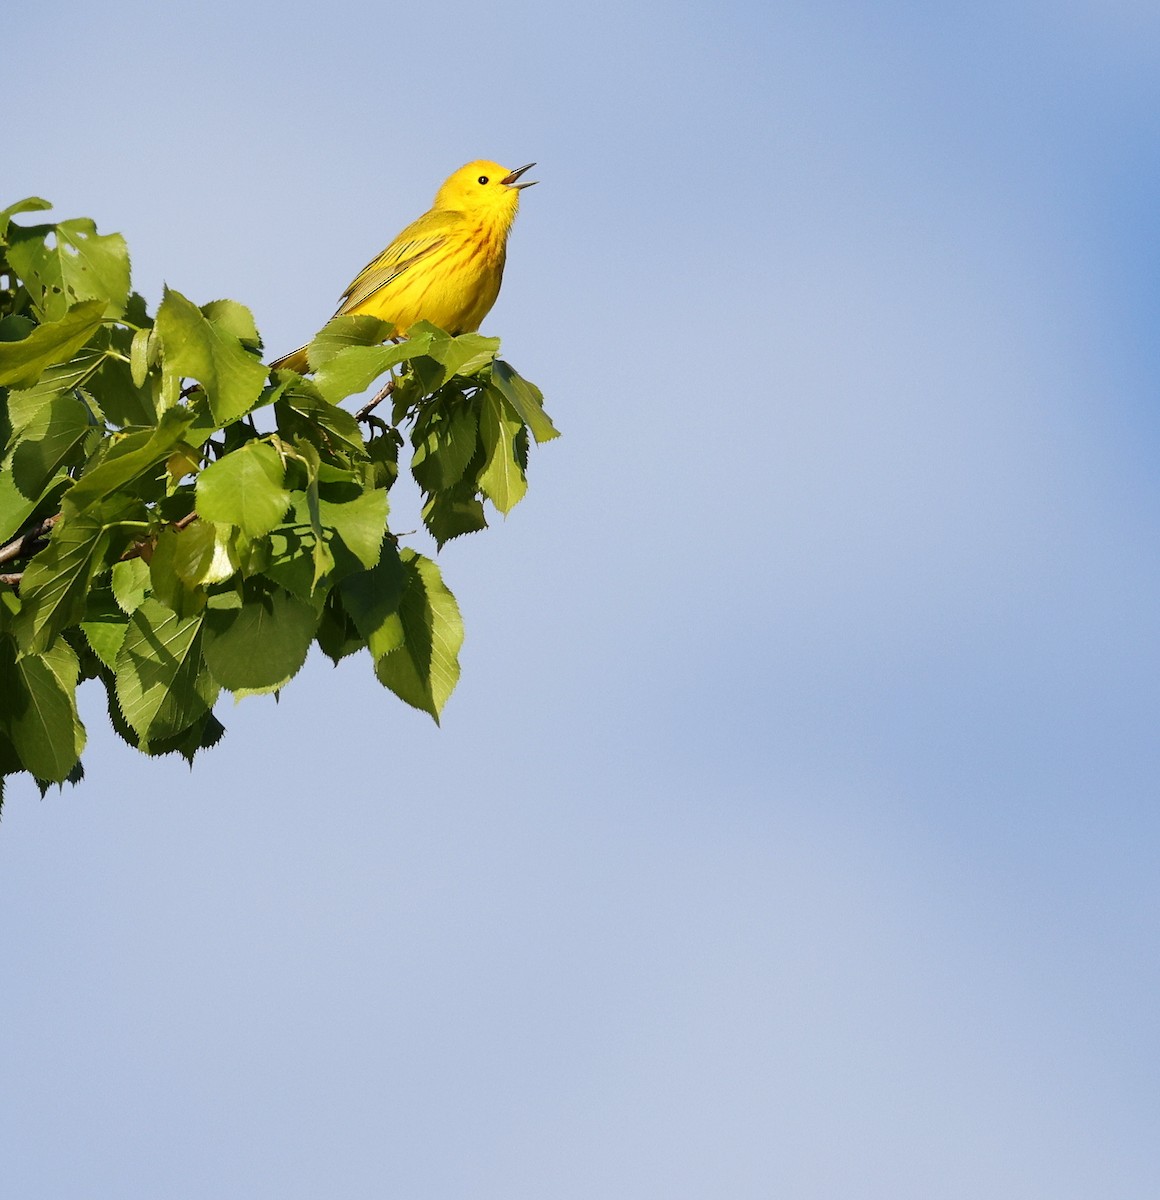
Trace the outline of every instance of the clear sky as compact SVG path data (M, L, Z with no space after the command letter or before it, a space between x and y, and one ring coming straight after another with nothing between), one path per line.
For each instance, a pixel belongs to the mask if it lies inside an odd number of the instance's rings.
M312 661L281 698L222 705L228 738L199 764L136 761L89 697L85 784L41 799L27 784L11 789L0 830L0 1193L25 1200L382 1197L433 1200L880 1200L1151 1200L1160 1193L1160 675L1159 266L1160 8L1140 0L1003 3L470 3L62 3L6 12L0 206L32 193L129 238L137 285L155 305L164 281L201 303L226 295L251 305L272 354L294 347L324 321L349 278L470 158L539 163L510 245L505 290L484 327L543 392L564 437L534 452L529 498L485 535L449 545L439 558L468 622L463 680L439 730L378 688L365 662Z

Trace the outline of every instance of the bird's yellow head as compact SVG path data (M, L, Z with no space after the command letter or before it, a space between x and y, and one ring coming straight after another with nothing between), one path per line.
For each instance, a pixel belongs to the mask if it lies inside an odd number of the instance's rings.
M520 176L536 164L530 163L515 170L509 170L497 163L486 160L478 160L467 164L456 171L442 184L435 198L434 208L438 210L452 210L474 215L507 226L513 221L518 207L520 190L533 185L534 181L518 182Z

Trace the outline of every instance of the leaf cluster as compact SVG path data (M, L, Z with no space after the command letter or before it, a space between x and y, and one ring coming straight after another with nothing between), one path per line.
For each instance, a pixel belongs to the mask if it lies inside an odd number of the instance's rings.
M370 317L336 317L311 341L308 374L266 367L253 315L232 299L198 305L169 288L154 314L131 288L128 249L119 234L101 235L88 219L24 226L12 217L49 206L33 198L0 212L0 802L4 775L27 770L41 785L78 779L85 734L75 704L78 684L92 678L105 686L112 725L129 744L149 755L177 752L190 760L224 732L213 708L222 690L240 696L280 691L299 670L314 642L334 661L365 650L380 683L437 720L457 681L463 629L458 606L434 561L400 542L389 526L390 496L404 458L424 497L423 520L438 544L487 525L487 504L505 515L526 493L529 443L556 437L538 390L499 358L499 339L415 326L405 340L391 340L391 326ZM385 385L354 414L339 405L387 377Z

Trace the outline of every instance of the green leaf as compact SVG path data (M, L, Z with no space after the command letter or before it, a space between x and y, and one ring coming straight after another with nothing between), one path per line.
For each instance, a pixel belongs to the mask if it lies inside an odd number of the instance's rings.
M316 536L309 526L298 520L296 506L295 519L275 529L269 536L270 560L262 571L264 575L304 600L311 599L315 590L315 565L313 551ZM303 496L302 507L306 503Z
M170 530L174 535L174 567L178 576L188 585L210 585L222 582L234 575L237 568L230 553L233 536L233 526L220 525L204 520L198 520L181 530Z
M373 569L352 575L341 581L337 589L344 609L359 635L368 646L373 658L379 659L404 645L405 635L400 610L407 579L407 575L397 552L389 548Z
M400 555L406 577L399 613L405 638L402 645L376 661L375 670L379 680L407 703L430 714L438 723L440 714L459 677L458 653L463 641L463 625L456 601L443 582L441 574L435 563L411 550L406 550Z
M204 652L206 663L217 682L230 691L253 693L274 691L285 685L303 665L318 623L318 615L312 606L280 588L264 586L257 579L246 582L241 608L211 608L207 610Z
M474 406L462 402L452 405L441 405L427 410L417 421L412 437L415 450L412 460L412 473L424 491L433 492L452 487L463 478L464 472L475 455L479 444L479 417Z
M287 439L304 436L319 448L336 440L357 453L365 453L362 433L355 418L349 413L322 396L312 382L304 380L285 389L274 404L280 434Z
M18 489L10 471L0 469L0 545L5 542L29 523L38 517L43 518L51 515L59 510L59 497L69 482L67 475L60 471L50 479L36 498L25 497Z
M215 702L219 687L206 671L201 652L202 616L180 617L153 598L146 598L133 614L116 663L116 694L123 716L140 738L149 743L176 736L201 719Z
M425 526L436 540L440 548L454 538L487 528L487 518L473 481L468 481L434 493L425 502L422 513Z
M544 410L542 393L534 384L520 376L510 365L498 359L492 368L491 382L500 392L531 431L536 441L542 443L559 436L558 432Z
M325 538L320 515L319 476L322 463L318 451L310 441L297 440L295 448L307 472L307 485L303 493L306 521L314 536L311 547L314 569L313 588L335 567L335 560ZM296 517L301 523L302 517L301 506L296 504Z
M253 539L267 534L280 523L290 505L290 492L284 487L285 469L281 456L270 444L260 441L252 441L227 454L201 472L197 480L196 492L198 516L210 521L237 526Z
M178 615L184 617L193 617L205 607L205 591L198 580L189 580L182 575L178 560L184 565L190 556L186 531L179 531L172 527L165 527L157 536L149 562L150 593ZM212 560L214 545L213 528L211 524L207 560Z
M220 299L209 303L201 307L202 314L210 321L237 339L249 350L258 352L263 348L253 315L250 309L236 301L228 299Z
M472 376L494 361L500 347L500 339L475 333L466 333L454 337L428 322L417 322L409 330L409 338L424 337L428 339L422 353L442 365L447 378L454 376ZM410 357L416 357L413 351Z
M15 203L0 211L0 242L5 241L12 216L27 212L49 210L52 206L51 202L38 197L30 197Z
M359 633L343 604L337 588L329 592L315 636L320 649L336 664L344 658L366 647L367 643Z
M130 364L131 381L135 387L142 388L148 376L149 366L149 354L150 340L153 336L153 329L149 328L139 328L133 333L130 348Z
M365 447L371 463L371 474L375 486L389 489L398 478L398 453L402 443L401 437L395 429L388 429L383 432L376 434L367 440Z
M9 261L26 286L42 319L52 321L60 319L77 301L98 300L102 311L114 316L123 315L129 298L130 270L127 246L121 234L98 235L93 220L80 218L49 225L28 227L10 226Z
M64 782L77 764L85 743L85 733L77 712L75 699L78 665L76 654L62 640L45 653L16 658L11 638L0 636L0 725L19 757L22 766L39 779L50 782Z
M99 398L100 409L111 424L122 427L155 425L158 419L157 404L152 388L145 386L146 374L142 373L139 381L129 359L137 351L139 334L144 335L146 345L150 330L133 331L120 326L103 329L94 339L93 345L102 351L96 370L86 384L86 394Z
M84 619L80 626L90 647L104 665L111 670L115 668L116 659L128 629L128 618L118 605L110 589L99 589L89 594Z
M70 465L73 453L92 428L88 412L83 404L70 395L56 395L42 408L35 419L23 427L13 440L12 448L5 464L16 487L25 498L32 500L39 498L48 484L62 467Z
M4 543L21 529L36 508L39 499L28 499L17 489L11 471L0 470L0 543Z
M87 590L94 574L117 558L132 539L132 533L123 528L125 520L143 515L137 503L126 497L81 514L66 514L54 527L46 547L34 556L25 570L21 583L22 608L14 627L21 648L26 652L41 652L63 628L83 620Z
M207 711L179 733L169 738L153 739L146 743L138 743L138 747L149 756L158 756L176 753L192 765L197 752L204 749L211 748L220 740L225 731L225 727L212 711Z
M235 314L226 319L209 317L180 293L167 288L156 317L155 330L163 349L163 367L168 377L194 378L204 386L210 408L219 424L227 424L246 414L257 404L265 385L267 369L260 360L232 330L239 326Z
M506 514L527 492L527 480L516 456L515 439L524 425L512 412L502 396L497 390L489 388L484 394L480 420L480 440L484 448L485 464L478 478L479 486L500 512Z
M104 672L101 677L108 693L108 713L115 732L132 747L149 756L159 756L176 753L192 764L198 750L209 748L217 743L225 732L225 728L210 709L206 711L182 731L170 737L144 741L125 720L116 698L115 680L111 672Z
M109 331L102 326L87 344L74 353L68 360L50 365L32 387L12 389L8 397L8 410L14 430L18 434L41 418L44 411L58 396L70 394L87 382L97 370L106 352Z
M394 366L407 360L413 354L409 343L380 346L350 346L331 357L316 371L314 383L320 393L329 403L336 404L346 397L361 393Z
M98 300L78 304L57 320L37 326L25 339L12 342L0 342L0 385L16 388L29 388L37 382L43 372L52 365L66 361L92 338L102 323L105 305Z
M413 417L424 401L428 399L427 389L412 369L396 376L394 390L391 398L392 410L391 422L397 429L409 417ZM435 367L440 378L443 373L441 368L431 360L427 360Z
M370 489L348 502L334 503L320 498L319 513L323 526L334 530L343 543L359 560L365 568L371 568L378 562L385 534L388 509L387 492L381 489Z
M9 738L4 733L0 726L0 815L2 813L6 776L17 774L23 770L19 757Z
M333 318L318 332L308 345L308 359L312 369L317 370L333 358L342 350L351 346L377 346L391 337L394 329L391 323L366 314L340 315Z
M140 605L148 593L150 586L150 567L142 558L135 558L117 562L112 566L111 577L112 591L117 604L125 614L132 614Z
M164 472L155 471L183 440L194 419L192 411L182 407L165 411L156 429L127 435L114 443L101 461L86 470L77 483L65 493L63 502L66 508L79 511L121 489L151 471L158 475Z
M0 342L14 342L24 340L37 327L37 323L27 316L12 313L0 319Z

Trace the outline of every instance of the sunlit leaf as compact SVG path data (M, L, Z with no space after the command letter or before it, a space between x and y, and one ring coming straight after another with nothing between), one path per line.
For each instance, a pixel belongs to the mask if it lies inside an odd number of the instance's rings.
M520 376L510 365L498 359L492 369L491 382L511 405L519 417L529 428L536 441L541 443L559 436L559 432L554 426L544 410L542 393L534 384Z
M527 492L527 481L516 455L515 440L524 424L513 414L503 397L495 389L488 389L484 396L480 419L480 440L484 450L485 464L478 478L479 486L501 513L507 513Z
M16 388L29 388L38 381L42 373L52 365L66 361L81 347L87 343L101 326L105 307L99 300L78 304L55 321L37 326L26 338L18 341L0 341L0 385Z
M15 225L9 227L9 261L30 291L35 306L43 321L57 321L78 301L98 301L102 313L112 316L123 315L129 297L130 271L128 251L124 238L119 234L98 235L94 222L86 217L49 225L26 227Z
M261 361L233 331L239 326L235 313L227 319L209 317L180 293L168 288L158 311L154 328L163 348L164 366L168 376L195 379L204 387L210 408L220 423L232 422L250 411L259 400L266 380L267 370Z
M260 441L252 441L225 455L198 475L196 491L198 514L206 520L236 526L252 537L262 536L279 524L290 505L290 493L284 486L285 470L282 458L270 444Z

